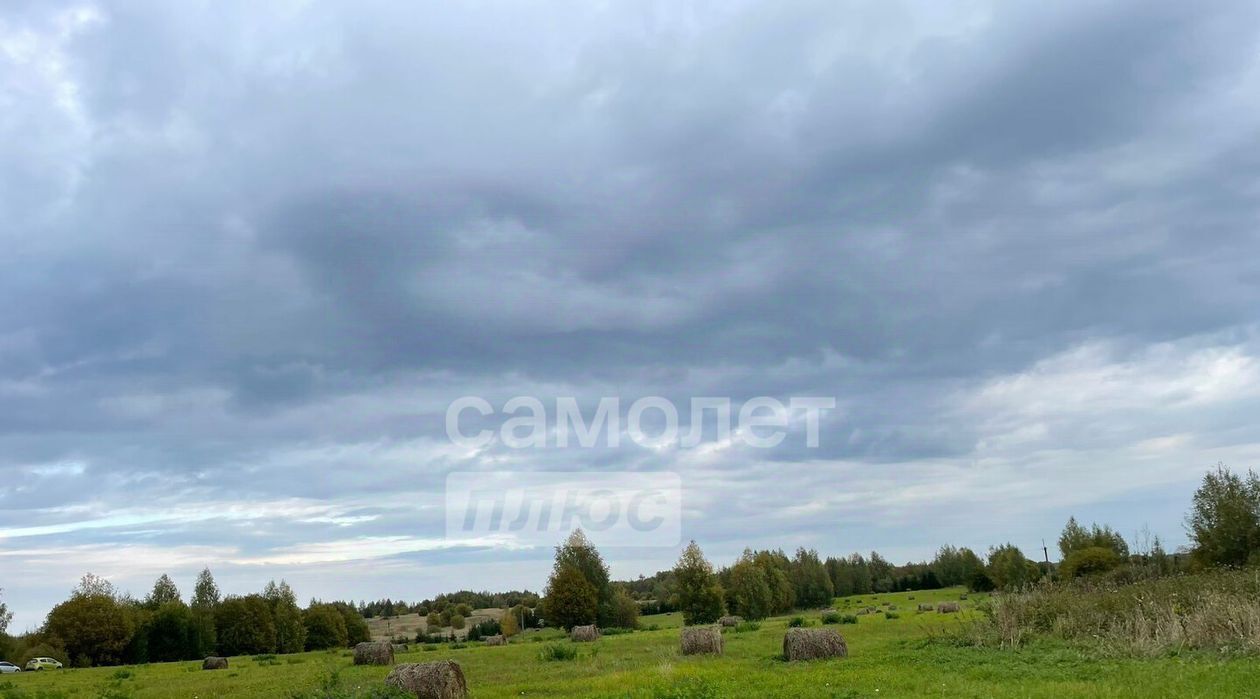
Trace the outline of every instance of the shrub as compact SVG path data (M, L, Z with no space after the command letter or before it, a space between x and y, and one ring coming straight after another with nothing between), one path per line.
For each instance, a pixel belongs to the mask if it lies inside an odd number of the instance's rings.
M787 627L792 628L805 627L809 625L809 623L803 616L793 616L787 623Z
M1114 549L1107 547L1092 546L1073 551L1062 562L1059 569L1060 575L1064 578L1072 578L1091 574L1102 573L1113 569L1120 565L1123 561L1121 557Z
M852 614L844 614L841 618L839 623L844 624L854 624L858 623L858 619L856 615Z
M609 628L601 628L599 631L600 635L607 636L621 635L633 633L634 629L631 628L615 627Z
M309 607L303 614L303 623L306 631L305 646L308 650L320 650L332 648L342 648L347 645L349 638L344 616L340 610L330 604L317 604Z
M896 612L890 611L884 611L884 619L898 619L900 615Z
M761 627L760 623L753 621L746 621L739 624L735 627L735 632L740 633L751 632L759 630Z
M577 649L571 645L560 643L550 643L543 646L539 653L539 659L544 662L565 661L574 660L577 656Z
M839 612L833 610L829 610L821 615L821 624L837 624L841 622L841 616Z

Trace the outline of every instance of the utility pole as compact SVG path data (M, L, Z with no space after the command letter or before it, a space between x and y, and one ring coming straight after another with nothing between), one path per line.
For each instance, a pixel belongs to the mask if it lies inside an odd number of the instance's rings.
M1046 564L1049 565L1050 563L1048 556L1048 549L1045 542L1044 538L1042 539L1043 549L1043 553Z

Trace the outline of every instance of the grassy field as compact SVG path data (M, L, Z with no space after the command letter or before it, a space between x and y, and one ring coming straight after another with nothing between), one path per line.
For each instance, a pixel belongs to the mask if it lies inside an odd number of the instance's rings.
M400 637L414 638L418 631L429 632L425 619L422 615L412 613L388 618L377 617L366 620L371 636L374 640L388 640ZM482 622L501 618L503 610L499 609L487 608L475 610L466 620L468 626ZM434 630L449 634L452 629L448 626ZM467 628L455 634L460 637L467 636Z
M484 699L529 696L683 698L720 697L1108 697L1252 697L1260 683L1260 658L1189 655L1150 658L1102 658L1078 647L1059 643L1037 643L1015 650L960 646L941 639L946 632L975 617L976 594L964 602L964 612L955 616L915 611L916 604L958 599L960 590L870 595L836 601L840 611L895 604L896 619L881 613L860 615L858 623L834 626L848 639L850 658L808 663L785 663L779 656L788 617L762 621L758 630L725 633L725 654L720 657L682 657L677 653L679 614L645 617L642 625L659 629L605 637L593 644L579 644L575 660L544 662L538 652L558 637L557 631L544 631L531 640L502 647L415 649L397 656L398 663L452 658L462 665L474 697ZM350 690L381 685L387 667L352 667L348 651L257 658L233 658L228 671L204 672L194 662L21 674L0 679L0 698L70 697L135 698L283 697L313 689L335 671L342 686ZM819 612L801 615L818 625Z

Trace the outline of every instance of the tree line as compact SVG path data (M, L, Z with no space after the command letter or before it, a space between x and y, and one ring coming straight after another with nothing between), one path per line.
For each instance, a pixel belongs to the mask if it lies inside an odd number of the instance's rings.
M172 579L163 573L155 582L149 594L141 600L118 592L109 581L91 574L85 575L67 600L53 607L40 630L18 639L6 639L5 655L24 661L30 657L51 656L78 667L199 659L211 655L236 655L298 652L350 646L370 638L368 626L354 605L341 602L322 603L314 600L304 609L298 605L295 594L286 582L269 582L259 594L222 596L209 569L200 572L190 599L186 603Z
M930 561L893 565L876 552L822 559L816 551L800 548L790 557L782 550L745 550L733 564L716 570L693 540L672 569L632 581L613 582L602 556L579 529L557 548L543 597L527 592L490 593L456 592L412 605L384 600L376 604L313 601L301 610L287 583L269 583L260 594L222 597L208 569L203 571L187 604L168 575L160 576L143 601L118 594L108 581L87 574L68 600L54 607L39 631L14 640L4 634L12 615L0 600L0 655L21 659L42 655L68 659L77 666L201 658L211 653L227 655L292 652L349 646L370 637L363 614L424 613L430 631L416 640L444 640L433 628L463 629L474 608L507 608L500 617L474 626L475 635L512 634L544 623L566 629L576 625L635 628L640 614L679 610L688 624L710 623L727 613L753 619L831 605L833 597L964 585L974 591L1011 590L1041 582L1110 574L1120 583L1141 576L1164 576L1189 570L1260 565L1260 478L1252 471L1238 475L1222 465L1205 475L1184 522L1192 544L1187 551L1168 553L1157 537L1131 543L1111 527L1068 520L1058 539L1060 562L1032 561L1013 543L991 547L983 557L970 549L944 545Z
M1139 576L1164 576L1196 568L1260 566L1260 478L1251 470L1244 477L1221 465L1204 476L1185 522L1193 546L1184 553L1168 553L1157 536L1131 546L1121 534L1107 525L1083 525L1071 516L1058 537L1060 562L1033 561L1011 542L991 547L983 557L967 547L942 546L931 561L894 566L876 552L821 559L817 551L800 548L790 558L783 550L745 550L733 565L716 570L693 540L687 545L674 568L632 581L610 583L601 556L579 530L558 548L541 609L547 623L565 628L587 624L632 626L634 613L616 614L614 600L632 601L645 613L680 611L686 624L711 623L727 613L754 620L802 609L829 607L836 596L941 588L962 585L973 591L1014 590L1036 583L1096 575L1115 575L1120 582Z

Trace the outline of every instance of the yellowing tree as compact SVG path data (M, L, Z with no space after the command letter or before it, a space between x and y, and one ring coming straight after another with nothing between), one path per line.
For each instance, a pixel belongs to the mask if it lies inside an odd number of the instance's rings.
M503 614L500 620L500 625L502 636L509 637L519 634L520 630L518 621L512 609L507 609Z

